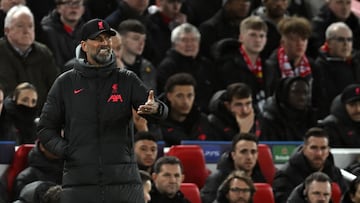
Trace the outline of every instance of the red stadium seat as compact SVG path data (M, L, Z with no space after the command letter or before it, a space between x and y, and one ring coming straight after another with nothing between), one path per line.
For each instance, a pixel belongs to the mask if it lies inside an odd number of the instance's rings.
M203 151L201 147L197 145L175 145L171 147L166 155L178 157L181 162L182 162L184 169L184 174L185 176L184 183L194 183L199 187L197 188L201 189L205 183L206 179L211 172L210 170L206 168L206 164L204 155Z
M341 190L339 186L336 182L332 182L332 202L335 203L340 203L342 195Z
M28 166L27 160L28 158L28 154L35 145L36 144L24 144L19 146L15 153L12 161L8 169L7 170L7 187L8 193L11 198L12 194L13 185L17 175L24 169Z
M268 184L269 183L271 186L276 172L276 168L273 161L272 154L272 153L268 145L264 144L259 144L258 147L258 162L261 170Z
M199 189L196 184L192 183L182 183L180 187L180 191L183 193L186 198L187 199L192 203L201 203L201 201Z
M266 183L254 183L256 190L256 191L253 198L253 203L275 203L273 192L271 185Z

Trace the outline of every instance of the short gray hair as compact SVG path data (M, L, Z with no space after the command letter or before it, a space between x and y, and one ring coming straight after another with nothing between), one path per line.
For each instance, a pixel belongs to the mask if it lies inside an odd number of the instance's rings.
M178 40L181 34L186 33L193 33L195 34L197 39L200 41L201 36L199 30L193 25L188 23L184 23L178 26L172 31L171 36L171 42L174 43Z
M25 14L31 17L34 23L34 18L33 14L29 8L27 6L19 4L19 5L14 6L8 11L4 21L4 27L6 28L10 27L10 26L15 15L21 14Z
M336 32L339 28L343 28L350 31L352 34L352 30L351 30L348 25L343 22L336 22L334 23L333 23L327 27L325 34L326 39L330 39L330 38L334 37L335 34L336 36Z

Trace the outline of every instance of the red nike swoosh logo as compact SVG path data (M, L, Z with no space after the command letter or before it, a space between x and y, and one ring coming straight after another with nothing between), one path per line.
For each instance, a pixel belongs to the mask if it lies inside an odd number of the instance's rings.
M77 94L84 90L83 88L75 90L74 89L74 94Z

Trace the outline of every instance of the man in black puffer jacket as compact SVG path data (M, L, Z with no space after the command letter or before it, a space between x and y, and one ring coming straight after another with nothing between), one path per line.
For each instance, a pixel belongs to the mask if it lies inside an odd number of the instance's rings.
M110 37L116 34L105 21L100 19L93 19L84 24L82 31L81 52L80 56L73 65L73 69L60 76L55 82L49 93L48 99L40 117L38 134L42 144L51 152L65 160L62 186L61 203L76 203L80 202L95 203L127 202L136 203L144 203L142 184L135 159L133 145L133 128L131 124L133 108L138 114L153 120L167 117L167 108L165 104L154 100L154 91L149 92L139 78L132 72L116 68L115 56L112 54ZM60 133L63 128L64 134Z

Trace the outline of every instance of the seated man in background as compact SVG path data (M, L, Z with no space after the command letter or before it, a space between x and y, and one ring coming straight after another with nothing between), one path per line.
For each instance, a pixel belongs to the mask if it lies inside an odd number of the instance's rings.
M251 88L247 85L243 83L235 83L228 86L226 90L221 90L214 94L210 102L209 108L210 112L208 118L212 128L215 130L216 136L218 140L232 140L234 136L238 133L253 133L257 136L261 135L260 134L260 124L258 118L257 120L256 111L253 106L252 92Z
M329 138L326 132L322 129L314 126L307 131L304 137L304 144L295 152L291 156L287 163L277 171L273 183L273 189L276 203L283 203L287 202L288 197L293 189L302 182L308 176L314 172L322 172L329 176L333 182L336 182L340 187L342 192L347 191L347 186L339 168L335 166L334 159L330 151L329 142Z
M257 162L258 156L258 141L257 137L253 134L247 133L240 133L235 136L232 143L232 150L223 154L220 159L217 166L217 171L213 173L208 177L204 186L201 190L201 198L203 203L211 203L215 200L216 196L216 192L221 184L232 171L236 170L240 170L244 171L245 175L250 176L253 182L266 182L266 181Z
M154 184L150 193L151 197L150 203L190 203L184 196L180 190L180 186L184 179L183 171L183 167L181 161L177 157L169 156L165 156L158 159L155 164L154 171L152 174L152 177Z
M260 57L260 53L263 49L266 43L267 25L259 16L250 16L242 21L240 25L240 34L237 40L235 39L227 39L221 40L214 45L214 56L216 64L218 76L217 78L220 82L219 87L222 89L233 83L239 82L247 84L252 89L254 103L260 106L264 103L265 97L263 78L263 68L264 60Z
M46 99L49 90L58 74L58 68L56 67L54 58L50 50L44 45L35 41L34 18L32 13L28 7L22 5L18 5L13 7L9 10L5 19L5 37L0 39L0 62L1 66L0 71L0 82L3 86L4 84L5 96L12 92L19 83L26 81L32 84L36 87L38 94L38 107L41 109Z
M317 122L315 112L311 106L310 101L311 96L310 85L305 78L299 76L295 77L287 77L281 79L273 96L267 99L264 106L264 111L262 112L261 133L260 140L281 141L302 141L304 135L308 129L316 125Z
M331 183L332 181L325 173L321 172L314 172L307 177L304 182L297 186L291 193L287 201L289 203L330 203L331 201L332 188Z
M359 126L360 122L360 84L353 84L348 86L343 90L341 94L334 99L331 109L331 113L324 120L320 121L320 125L323 126L329 135L330 145L331 147L348 148L358 148L360 145L360 130Z
M307 19L295 16L282 19L278 24L278 29L281 35L280 47L278 49L274 50L270 57L266 61L263 72L264 76L264 82L265 92L267 97L273 95L278 83L281 78L298 76L303 77L310 83L312 79L312 67L314 66L312 60L307 57L305 53L307 49L308 39L311 33L311 27L309 22Z
M144 25L139 21L134 19L130 19L124 21L120 23L117 30L121 36L123 49L122 56L122 61L124 64L124 68L133 71L144 83L148 88L156 90L156 71L153 65L148 60L141 56L143 52L145 45L146 33L146 29Z
M351 29L343 22L337 22L331 24L326 31L326 41L320 49L320 53L315 62L315 66L313 68L313 103L318 110L318 118L322 119L329 114L331 103L336 96L342 92L345 87L353 83L360 83L360 62L359 55L354 52L352 47L353 41L353 34Z
M156 160L158 151L157 141L154 134L153 134L149 132L139 132L135 134L134 143L134 149L137 163L140 170L143 170L151 174L153 170L153 166Z
M256 189L253 182L250 177L249 178L246 174L239 170L237 170L229 174L229 175L220 186L218 190L217 197L214 203L235 203L239 202L244 203L252 203L253 197L256 190Z
M196 85L196 81L190 74L184 73L179 73L171 76L167 81L165 88L165 92L166 102L169 108L169 114L166 120L160 122L160 128L162 136L165 142L166 146L176 145L181 144L181 140L213 140L214 138L212 130L205 114L200 111L194 102L196 95L195 91Z
M167 79L174 74L183 72L190 74L195 78L197 86L196 87L196 96L195 100L197 104L202 112L208 112L208 106L209 100L214 92L217 90L217 77L214 64L200 54L199 53L199 44L201 40L201 36L198 29L194 26L188 23L183 23L175 28L172 32L171 36L172 48L168 50L167 54L158 67L157 78L157 84L158 94L162 93Z

